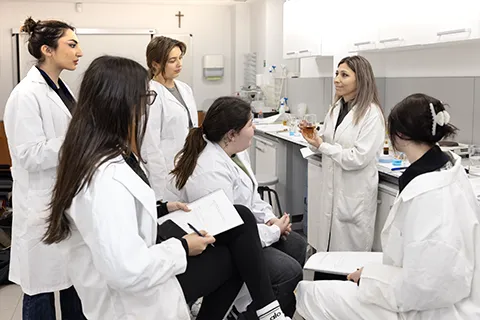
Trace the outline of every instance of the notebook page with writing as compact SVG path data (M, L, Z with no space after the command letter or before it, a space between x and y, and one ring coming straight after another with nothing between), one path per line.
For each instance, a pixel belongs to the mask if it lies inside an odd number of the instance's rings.
M158 224L161 224L169 219L174 222L188 233L192 233L194 231L188 226L188 222L198 230L204 230L214 236L221 233L243 224L243 221L223 190L220 189L187 205L192 210L188 212L177 210L162 217L157 220Z

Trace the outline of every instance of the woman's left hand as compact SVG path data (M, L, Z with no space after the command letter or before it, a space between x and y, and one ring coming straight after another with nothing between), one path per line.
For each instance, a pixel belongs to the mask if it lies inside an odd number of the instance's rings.
M191 211L185 203L177 202L168 202L167 205L167 209L169 213L178 210L182 210L186 212L187 212Z
M352 281L358 284L359 281L363 270L363 267L352 273L347 276L347 280Z

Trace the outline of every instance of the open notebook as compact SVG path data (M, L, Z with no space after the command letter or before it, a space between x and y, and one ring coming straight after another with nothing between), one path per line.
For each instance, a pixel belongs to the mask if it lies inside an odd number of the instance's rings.
M304 269L333 274L347 275L368 264L375 263L381 264L382 262L383 253L379 252L318 252L310 257L306 263Z
M157 222L160 225L166 221L171 220L180 227L187 233L191 233L194 231L188 226L188 222L198 230L206 230L210 235L214 236L228 230L243 224L243 221L223 190L220 189L187 205L192 211L187 212L180 210L175 211L164 216L158 219Z

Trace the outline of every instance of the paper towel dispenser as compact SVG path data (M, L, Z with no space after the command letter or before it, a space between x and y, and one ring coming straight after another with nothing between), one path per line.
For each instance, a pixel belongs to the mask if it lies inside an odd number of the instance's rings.
M205 55L203 58L203 73L206 80L219 80L223 78L224 72L224 56L222 55Z

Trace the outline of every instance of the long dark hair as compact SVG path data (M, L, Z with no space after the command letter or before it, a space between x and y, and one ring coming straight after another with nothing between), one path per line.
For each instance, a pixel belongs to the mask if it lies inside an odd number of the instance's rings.
M176 179L175 184L178 190L182 189L193 172L196 166L199 156L206 146L207 142L203 139L203 134L209 141L217 143L221 141L227 133L232 130L236 133L240 132L251 119L251 108L249 104L241 99L233 97L220 97L214 101L212 105L207 112L202 127L191 129L186 139L183 149L175 156L175 168L171 172Z
M446 124L442 126L436 124L435 136L432 133L432 128L434 121L430 106L432 104L436 114L445 110L446 105L437 99L422 93L416 93L407 97L397 104L392 110L388 118L388 133L393 147L396 148L396 136L402 139L425 144L432 146L444 138L455 135L458 130L453 124Z
M44 44L53 49L58 48L58 41L65 33L65 31L69 29L75 31L74 27L62 21L54 20L35 21L30 17L25 20L24 24L21 28L21 31L29 34L28 45L28 50L30 54L38 60L38 63L41 63L46 59L42 53L41 49Z
M132 152L132 143L136 144L139 161L143 161L140 151L145 132L145 125L148 120L148 114L146 106L146 96L148 85L148 75L146 69L136 62L126 58L107 56L102 56L94 60L85 72L80 88L78 104L66 134L64 142L59 154L59 165L57 169L57 179L53 190L52 199L50 207L51 213L47 220L48 227L43 241L48 244L57 243L67 238L70 234L70 222L65 212L70 208L73 198L86 186L90 183L98 167L104 163L124 153L128 155Z

